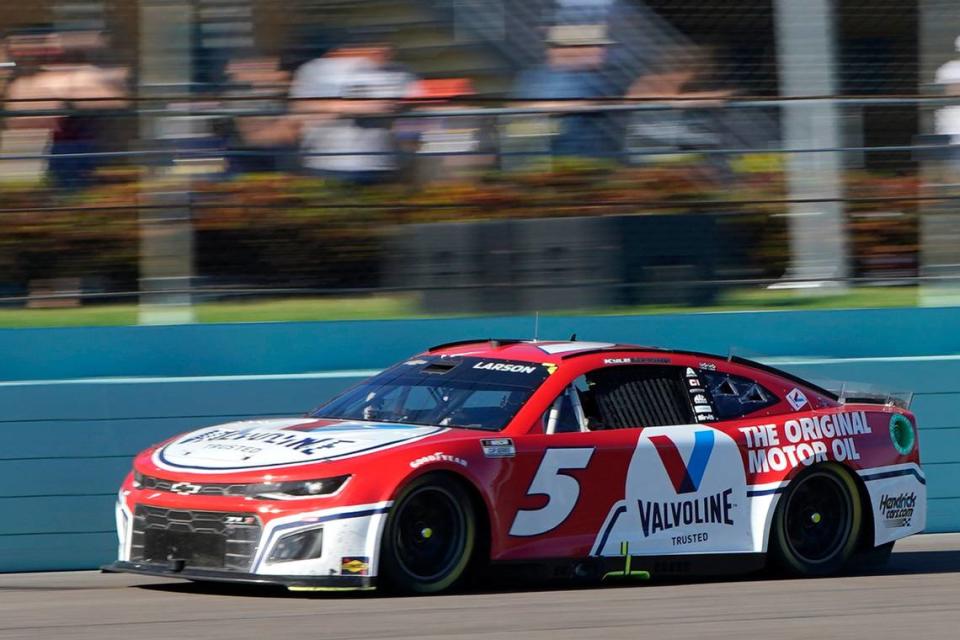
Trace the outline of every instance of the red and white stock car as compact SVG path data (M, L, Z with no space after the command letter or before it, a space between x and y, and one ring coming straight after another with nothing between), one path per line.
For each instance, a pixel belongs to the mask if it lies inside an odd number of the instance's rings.
M505 340L481 340L437 346L354 387L304 417L237 422L197 430L141 452L120 491L117 509L119 560L106 569L189 579L283 584L292 589L363 589L381 585L424 594L450 588L479 566L535 568L552 577L591 578L747 572L771 563L795 575L827 575L858 559L885 560L895 541L925 528L925 476L920 466L915 418L909 411L884 400L847 400L786 373L740 358L602 343Z

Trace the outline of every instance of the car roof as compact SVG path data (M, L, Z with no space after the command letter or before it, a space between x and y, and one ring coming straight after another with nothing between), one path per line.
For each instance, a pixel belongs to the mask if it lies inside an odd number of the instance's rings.
M525 361L541 363L557 363L568 358L597 353L623 351L665 353L691 353L687 352L672 351L660 348L618 343L570 340L564 341L509 339L490 338L466 340L442 344L430 348L426 353L434 355L468 355L484 358ZM718 356L707 354L696 354L716 359Z
M837 400L838 394L793 374L755 361L732 355L726 357L708 353L629 344L572 340L564 341L550 341L522 339L486 338L465 340L441 344L430 348L426 353L432 355L463 356L542 363L560 363L565 360L598 353L619 352L684 355L707 359L725 360L761 371L801 385L830 399Z

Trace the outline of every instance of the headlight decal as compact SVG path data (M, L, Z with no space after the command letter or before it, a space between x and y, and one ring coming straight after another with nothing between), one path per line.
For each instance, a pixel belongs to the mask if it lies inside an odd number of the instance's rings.
M300 481L252 484L247 487L246 493L248 497L260 499L279 500L289 500L306 499L333 495L338 493L350 478L350 474L337 477Z
M134 471L133 488L175 493L186 496L234 496L268 500L293 500L332 496L339 494L351 476L347 475L327 478L285 482L269 482L249 484L223 484L209 483L195 484L188 482L182 482L144 475Z

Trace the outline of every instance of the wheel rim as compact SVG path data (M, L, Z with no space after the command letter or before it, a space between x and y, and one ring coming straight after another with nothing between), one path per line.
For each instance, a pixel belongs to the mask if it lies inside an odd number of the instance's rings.
M827 562L841 552L849 538L852 522L852 505L850 495L842 481L833 474L820 472L812 474L803 479L790 494L785 510L786 516L786 539L792 553L805 562L814 564Z
M444 578L453 570L461 559L466 542L466 519L454 496L440 487L423 487L416 490L405 498L397 512L394 539L397 560L404 571L418 580L426 582Z

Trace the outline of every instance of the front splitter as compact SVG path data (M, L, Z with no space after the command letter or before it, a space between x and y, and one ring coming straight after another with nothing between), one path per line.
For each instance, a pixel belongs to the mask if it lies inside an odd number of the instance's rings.
M352 591L369 590L375 588L375 578L368 576L329 576L273 575L255 574L190 567L185 567L178 570L167 565L119 561L101 567L102 571L109 573L124 573L169 578L176 578L195 581L242 584L283 586L293 591Z

